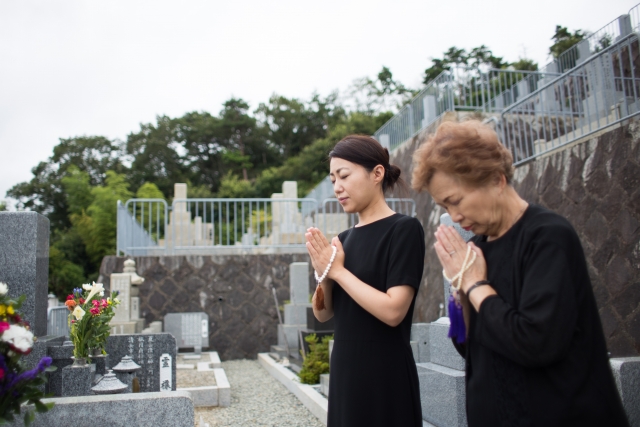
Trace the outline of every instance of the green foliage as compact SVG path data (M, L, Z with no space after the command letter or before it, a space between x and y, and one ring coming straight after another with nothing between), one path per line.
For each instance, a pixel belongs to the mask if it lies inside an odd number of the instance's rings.
M241 179L236 175L231 172L229 172L222 180L216 197L221 198L248 198L255 197L255 189L250 181Z
M555 29L555 33L552 39L554 43L549 49L549 53L555 58L557 58L564 52L584 39L586 35L582 30L577 30L572 33L565 27L557 25Z
M472 49L468 52L464 49L460 49L454 46L443 53L443 58L431 58L432 65L425 70L423 84L428 84L443 72L449 70L454 66L485 67L496 69L504 69L511 66L518 70L537 70L537 65L534 61L527 59L521 59L514 63L510 64L504 61L503 57L498 57L484 44Z
M0 201L0 212L5 211L7 211L7 206L5 201Z
M329 373L329 341L333 339L333 335L323 337L320 343L316 334L311 334L304 338L309 345L310 350L304 359L301 371L299 373L301 383L306 384L318 384L320 377L320 375Z
M393 75L389 68L384 66L378 74L375 80L365 77L354 81L350 89L350 97L355 101L356 107L356 111L371 115L378 113L390 111L397 111L407 103L419 91L407 88L401 83L393 79Z

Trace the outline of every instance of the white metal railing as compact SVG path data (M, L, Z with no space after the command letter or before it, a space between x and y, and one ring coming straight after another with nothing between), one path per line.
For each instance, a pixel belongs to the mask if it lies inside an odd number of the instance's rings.
M592 56L578 66L547 84L523 99L506 108L502 113L499 127L502 134L503 143L512 151L516 165L621 121L640 112L640 69L635 58L638 56L639 46L637 34L632 33Z
M587 37L581 42L564 52L556 59L537 72L513 70L482 69L465 67L454 67L442 73L432 81L402 109L379 129L373 135L380 143L391 151L433 123L448 111L479 111L499 114L508 106L519 101L569 70L585 62L590 56L603 50L635 31L640 31L640 4L631 9L627 15L622 15Z
M68 316L70 312L66 306L61 306L59 307L52 307L48 308L47 319L47 335L62 336L68 337L69 333Z
M448 111L466 111L501 112L504 107L527 95L537 88L538 81L557 75L556 73L500 69L483 70L479 68L462 66L452 66L450 70L446 70L433 80L391 119L375 132L374 136L380 143L391 151L435 121Z
M306 241L304 234L309 227L317 226L330 238L355 224L355 215L345 214L335 198L326 198L321 205L315 198L288 199L275 198L233 199L174 199L170 208L163 199L130 199L124 204L118 203L118 255L169 255L215 253L222 249L264 249L283 248L304 250ZM415 202L411 199L388 198L387 203L397 212L415 216Z

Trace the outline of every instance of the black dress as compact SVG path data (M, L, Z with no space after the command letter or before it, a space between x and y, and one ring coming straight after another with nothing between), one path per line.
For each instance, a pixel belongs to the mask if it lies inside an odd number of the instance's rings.
M415 296L403 321L396 327L388 326L360 307L336 282L333 287L333 301L335 329L335 339L330 364L331 375L328 410L328 427L422 426L422 420L418 376L410 345L410 333L415 301ZM345 252L345 267L363 282L383 292L396 285L409 285L418 291L423 271L425 248L423 228L417 219L399 213L364 226L349 229L339 235Z
M606 345L582 247L576 232L566 219L539 206L530 206L508 232L498 239L487 243L486 236L476 236L473 240L482 250L487 262L488 278L498 295L485 298L478 313L471 309L469 337L466 347L457 346L466 360L467 415L469 427L534 426L552 427L557 426L628 426L609 365Z

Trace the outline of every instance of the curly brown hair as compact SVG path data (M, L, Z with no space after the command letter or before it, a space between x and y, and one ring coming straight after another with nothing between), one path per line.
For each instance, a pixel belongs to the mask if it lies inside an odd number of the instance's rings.
M414 166L412 180L412 187L417 191L427 190L435 171L441 171L458 178L464 184L475 188L484 186L495 177L502 175L506 177L507 183L511 183L514 174L513 159L511 152L505 146L501 144L495 131L488 126L476 120L471 120L460 123L445 122L440 125L434 134L430 136L414 154L413 159Z

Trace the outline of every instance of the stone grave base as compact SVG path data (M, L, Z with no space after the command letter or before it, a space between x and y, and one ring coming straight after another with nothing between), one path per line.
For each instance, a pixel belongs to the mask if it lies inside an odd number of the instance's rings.
M198 355L194 353L179 353L178 357L182 357L184 363L175 364L178 370L192 370L196 369L199 372L212 372L215 379L215 385L211 385L195 387L183 387L177 388L177 391L185 391L189 393L193 400L194 407L210 407L215 406L226 407L230 406L231 400L230 385L225 372L221 367L221 363L217 352L204 352ZM185 363L188 361L193 363Z
M54 407L46 413L37 413L32 427L70 426L79 427L93 427L97 425L115 427L161 427L194 426L194 401L190 394L184 391L84 396L42 399L43 403L51 402L56 403ZM21 415L11 426L23 426L23 420ZM26 407L33 410L33 404Z

